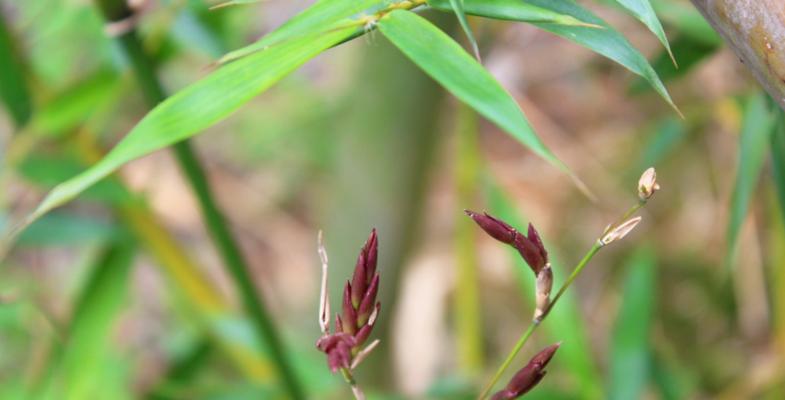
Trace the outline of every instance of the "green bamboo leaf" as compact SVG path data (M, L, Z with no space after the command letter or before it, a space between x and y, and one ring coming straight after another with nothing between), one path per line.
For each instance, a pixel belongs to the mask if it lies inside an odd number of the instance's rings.
M740 137L739 155L736 179L732 193L727 233L727 251L726 264L729 268L733 263L736 245L740 229L745 218L762 169L765 154L769 146L773 123L773 114L769 111L764 95L760 94L750 98L745 107Z
M671 51L669 43L662 26L649 0L614 0L633 15L637 19L645 25L659 40L669 54L674 65L678 65Z
M695 7L688 3L675 0L652 0L651 3L660 19L667 25L670 25L682 35L689 36L692 40L699 41L707 45L711 45L718 46L722 44L722 39ZM677 59L682 59L677 56Z
M412 12L404 10L393 10L379 21L379 28L384 35L410 59L455 96L514 137L541 157L565 170L566 168L540 140L534 132L514 99L503 88L488 71L484 68L447 35L425 19Z
M673 65L669 53L663 52L656 57L651 64L661 79L665 82L685 76L690 72L698 65L714 54L720 48L720 44L708 44L703 41L694 39L689 35L679 35L673 41L672 52L680 61L678 68ZM641 78L631 85L632 92L638 92L645 88L647 83Z
M477 42L472 31L465 14L464 7L464 0L449 0L452 9L456 15L460 25L467 37L469 41L476 59L481 62L481 59Z
M564 14L530 4L520 0L463 0L463 8L466 14L497 19L524 22L535 22L553 24L581 26L596 26L580 20L570 15ZM451 5L451 0L428 0L428 4L435 9L446 11L452 10Z
M542 29L563 37L587 48L616 62L645 79L652 87L674 110L681 115L679 110L673 102L667 90L655 71L642 54L630 44L624 36L601 19L571 0L521 0L522 3L529 4L558 13L571 16L587 23L600 26L605 29L598 29L580 26L572 26L535 22L531 23Z
M621 303L621 307L614 326L610 348L610 374L609 399L634 399L641 398L651 375L650 367L651 363L651 352L649 338L653 320L655 297L655 270L656 264L653 252L649 249L638 251L629 262L627 266L628 271Z
M220 59L218 63L226 63L249 55L286 40L336 29L354 25L361 33L363 28L356 18L365 15L370 15L381 9L390 0L321 0L289 20L281 26L252 44L228 53Z
M18 127L25 125L32 113L32 104L27 86L23 68L19 61L13 39L12 35L7 26L3 15L0 13L0 61L0 99L4 102L9 113L15 125Z
M128 281L136 247L130 241L123 241L109 247L94 266L91 274L76 304L68 331L67 345L63 350L60 368L60 373L65 391L61 397L65 399L79 399L101 397L101 392L96 392L101 386L100 379L96 379L105 367L112 328L127 299Z
M284 42L220 68L205 78L188 87L161 103L150 112L99 162L89 169L55 187L24 222L23 227L49 211L67 202L126 163L194 135L227 117L248 101L268 88L283 77L316 55L347 38L353 32L353 28L345 28L327 33L307 36Z

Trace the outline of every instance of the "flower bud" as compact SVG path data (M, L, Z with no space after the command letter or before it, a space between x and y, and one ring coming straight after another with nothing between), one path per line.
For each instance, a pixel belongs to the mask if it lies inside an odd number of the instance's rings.
M624 237L636 227L638 223L643 219L639 215L638 217L632 218L617 226L610 231L605 234L600 240L600 242L603 246L611 243Z
M547 252L538 233L533 225L529 224L527 235L522 234L508 224L486 213L480 214L465 209L465 213L469 216L487 233L492 237L515 248L530 267L536 276L547 263L548 259Z
M507 244L512 244L517 234L516 230L504 222L486 213L478 214L469 210L463 211L476 222L484 231L497 240Z
M553 282L553 275L550 265L546 265L537 275L536 284L536 306L533 319L538 320L546 313L549 306L551 293Z
M650 167L642 174L639 180L638 185L638 196L641 201L647 201L660 187L656 180L656 172L654 168Z
M557 343L542 350L530 360L528 364L514 375L505 388L494 395L490 400L507 400L516 399L529 391L540 382L547 372L544 369L558 349L561 343Z

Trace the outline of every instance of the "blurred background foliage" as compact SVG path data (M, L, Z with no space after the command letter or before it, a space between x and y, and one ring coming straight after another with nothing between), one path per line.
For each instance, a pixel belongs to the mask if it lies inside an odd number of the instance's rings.
M384 340L358 375L371 398L470 399L526 326L532 307L533 279L517 256L480 234L461 210L483 208L522 228L529 220L539 228L552 254L558 283L591 245L603 227L634 201L638 174L655 165L663 188L645 210L643 224L626 240L600 253L524 352L520 362L548 343L564 340L543 383L530 398L575 399L784 398L785 388L785 126L782 116L755 85L744 68L689 3L675 0L652 1L666 31L678 70L657 37L613 2L584 4L620 31L647 56L685 117L681 119L641 78L581 47L529 25L469 18L486 66L519 103L543 141L582 178L597 200L588 199L566 176L446 94L376 32L321 55L194 141L215 195L249 265L253 286L271 315L306 398L344 399L349 393L315 349L319 275L315 232L324 229L335 299L371 226L379 229L383 318L374 335ZM27 229L0 268L0 398L117 399L236 399L285 397L269 347L254 334L253 320L203 225L200 209L170 152L158 152L130 164ZM48 189L90 166L150 109L123 48L107 36L101 13L87 0L0 0L0 80L2 84L0 202L4 222L34 205ZM262 36L308 5L307 1L271 0L209 11L210 2L198 0L138 1L137 34L167 92L173 93L204 76L217 58ZM449 14L425 14L460 39L460 27Z

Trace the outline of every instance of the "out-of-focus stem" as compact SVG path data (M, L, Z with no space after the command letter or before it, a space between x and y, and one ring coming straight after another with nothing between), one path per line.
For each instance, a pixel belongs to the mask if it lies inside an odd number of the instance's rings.
M302 389L284 352L282 342L267 310L253 283L247 264L243 258L238 245L228 228L229 224L219 209L213 197L203 168L188 141L183 141L173 146L175 155L198 200L206 226L240 294L244 308L248 313L260 339L267 344L270 353L275 362L284 385L292 399L304 399ZM156 75L154 64L145 52L133 28L127 30L116 38L129 58L138 81L148 103L153 107L165 99L166 95ZM108 22L128 21L133 14L124 0L95 0Z
M475 228L472 220L466 218L461 206L456 210L455 235L455 250L457 270L457 284L456 291L459 295L454 296L454 309L459 367L462 373L472 377L483 368L483 341L478 281ZM477 190L479 163L477 136L477 117L475 112L461 103L458 110L456 177L457 203L463 205L474 203Z

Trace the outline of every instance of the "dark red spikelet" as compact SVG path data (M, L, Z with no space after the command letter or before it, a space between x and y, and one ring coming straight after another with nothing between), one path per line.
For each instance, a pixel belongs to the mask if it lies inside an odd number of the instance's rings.
M541 256L545 263L549 262L548 261L548 255L544 245L538 232L530 222L528 228L528 235L527 233L528 238L537 248Z
M380 303L376 301L380 283L380 276L377 272L378 244L375 228L360 252L351 281L346 283L343 294L340 314L336 314L336 324L334 333L330 334L326 332L317 342L317 348L326 353L329 366L333 374L342 368L350 368L352 361L368 338L375 323L375 317L380 309Z
M528 236L520 233L514 228L505 222L486 213L480 214L465 209L465 213L475 221L484 231L497 240L510 245L514 247L536 275L540 272L548 262L547 252L538 233L531 223L528 227Z
M561 344L559 343L547 347L541 351L530 360L526 366L517 372L509 382L505 388L495 394L491 399L494 400L503 400L516 399L529 391L539 383L546 374L545 368Z
M356 346L356 340L352 335L345 333L337 333L324 336L317 341L316 345L318 349L326 353L329 369L334 373L341 368L349 368L352 358L352 348Z
M363 248L363 252L365 253L366 257L365 256L366 262L365 264L366 268L366 277L369 282L371 278L375 275L377 266L378 252L378 240L377 236L376 229L372 229L371 233Z
M378 291L380 278L378 273L377 273L371 283L361 302L357 312L357 319L358 325L362 325L366 324L371 313L375 302Z
M347 333L354 334L357 330L357 317L355 308L353 306L351 299L351 285L347 282L344 290L342 308L342 321L343 331Z
M463 211L470 217L487 233L492 237L497 240L507 244L513 244L514 241L517 234L516 230L504 222L486 213L479 214L470 210Z

